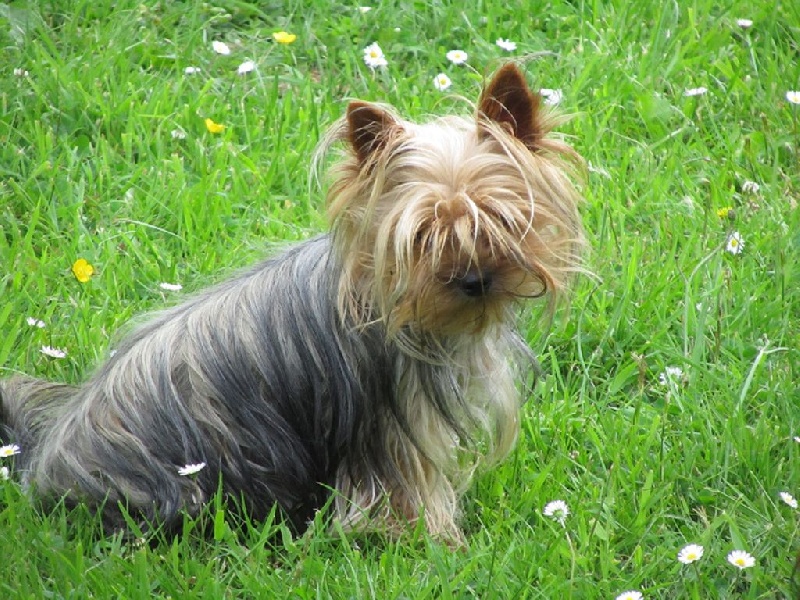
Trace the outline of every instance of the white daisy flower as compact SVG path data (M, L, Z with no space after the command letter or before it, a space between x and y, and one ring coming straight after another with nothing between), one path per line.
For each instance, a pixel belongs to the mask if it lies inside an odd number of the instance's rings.
M30 74L27 70L20 68L16 68L13 70L13 74L18 77L26 77Z
M201 462L203 463L188 464L178 469L178 474L182 476L186 476L193 475L201 471L206 467L206 462Z
M28 317L26 318L26 322L29 326L33 327L40 328L40 329L45 327L45 323L42 321L33 317Z
M369 6L361 6L357 9L363 14L365 14L373 9Z
M0 446L0 458L7 458L20 453L21 451L20 447L16 444L11 444L7 445Z
M230 47L224 42L214 40L212 43L212 49L217 53L221 55L230 55L231 51Z
M704 87L698 87L696 88L691 88L684 91L683 95L686 97L700 96L706 94L708 90Z
M182 285L180 284L174 284L166 282L163 282L158 286L162 289L168 291L181 291L182 289Z
M442 91L447 90L452 84L450 79L445 73L439 73L434 79L434 85L438 91Z
M252 72L256 67L256 63L251 60L247 60L240 64L237 70L239 75L243 75Z
M745 551L739 550L734 550L728 554L727 559L730 564L742 570L751 567L755 566L755 558Z
M508 39L498 38L496 41L496 45L504 50L511 52L516 50L517 46L516 42L514 42Z
M638 591L626 591L616 597L616 600L643 600L643 595Z
M690 564L702 558L704 550L703 546L694 544L689 544L680 550L676 559L683 564Z
M752 27L753 23L753 21L749 19L741 18L736 20L736 24L740 27L744 29L746 29Z
M374 69L387 66L388 62L384 55L382 50L376 42L364 48L364 61L369 68Z
M798 501L790 494L786 492L780 492L779 495L782 501L789 506L794 509L798 509Z
M200 67L192 66L187 66L184 70L185 75L190 75L199 73L201 71Z
M726 251L732 254L736 255L741 253L743 249L745 244L743 239L738 231L735 231L729 235L726 244Z
M468 54L461 50L452 50L446 53L446 57L452 64L459 65L465 63L468 59Z
M176 139L181 140L186 138L186 133L182 129L178 128L172 130L170 134L173 139Z
M57 359L64 358L68 353L64 350L49 346L41 346L40 352L52 358L59 358Z
M4 466L0 467L0 480L4 480L5 481L9 480L10 476L10 471L8 467Z
M795 105L800 104L800 91L787 91L785 96L787 101Z
M561 89L555 89L543 88L539 90L540 95L543 96L545 104L550 105L557 105L562 101L563 97L563 93Z
M557 521L563 526L565 522L566 518L569 514L569 510L567 504L562 500L555 500L546 504L543 510L543 515Z

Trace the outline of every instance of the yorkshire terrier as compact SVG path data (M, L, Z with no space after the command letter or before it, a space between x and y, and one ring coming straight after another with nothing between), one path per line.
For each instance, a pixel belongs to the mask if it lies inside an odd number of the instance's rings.
M0 383L0 436L21 448L14 467L33 495L101 509L105 520L122 525L125 512L150 522L179 524L182 514L194 515L217 492L242 500L251 517L262 518L276 506L300 530L322 506L347 531L379 531L394 535L419 523L434 537L460 543L459 502L477 468L495 464L510 451L518 434L523 384L536 362L516 328L521 300L545 297L552 302L563 295L579 266L583 235L572 171L581 158L550 132L560 119L547 110L515 64L506 64L487 82L471 118L442 117L420 125L400 118L388 107L355 100L323 139L314 163L320 164L339 141L346 149L333 167L327 200L331 232L309 240L159 315L124 338L111 358L79 387L18 376ZM182 465L205 463L194 476L181 475Z

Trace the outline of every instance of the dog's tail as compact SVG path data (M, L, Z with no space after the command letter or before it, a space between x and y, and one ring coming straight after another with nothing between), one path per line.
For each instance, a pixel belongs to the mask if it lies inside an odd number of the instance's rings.
M34 459L37 449L44 440L41 440L48 426L60 411L60 407L75 393L75 388L69 385L54 383L23 376L18 376L0 382L0 443L5 444L16 444L19 448L19 456L15 457L15 470L23 469Z

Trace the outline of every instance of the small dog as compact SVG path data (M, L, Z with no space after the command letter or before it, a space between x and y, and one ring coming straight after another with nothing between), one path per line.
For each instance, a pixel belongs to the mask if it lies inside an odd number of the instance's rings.
M484 87L473 118L443 117L421 125L404 120L385 107L355 100L321 142L317 164L341 141L347 146L333 172L327 200L332 232L300 244L239 276L162 313L124 338L115 353L85 384L75 387L18 376L0 383L0 421L3 440L20 445L16 469L33 495L102 509L105 522L123 526L125 512L151 522L179 524L182 513L196 514L217 490L242 501L253 518L262 518L276 506L299 531L325 505L345 530L399 533L421 520L432 537L460 543L459 500L478 466L493 464L509 452L517 437L523 382L536 363L514 326L520 300L546 296L552 301L562 295L579 266L583 235L571 167L581 160L568 145L549 135L558 118L547 112L516 65L506 63ZM207 465L192 477L178 473L189 462Z

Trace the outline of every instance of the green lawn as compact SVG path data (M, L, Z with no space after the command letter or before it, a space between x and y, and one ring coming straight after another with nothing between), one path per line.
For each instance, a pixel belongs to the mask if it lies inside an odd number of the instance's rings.
M583 211L591 249L586 264L598 277L579 280L571 306L545 327L532 312L523 323L547 373L524 410L522 439L506 464L481 476L464 503L468 550L455 552L416 533L398 542L330 536L322 522L295 540L278 524L226 521L222 508L209 508L210 535L200 535L188 521L184 535L142 543L101 535L93 519L79 511L39 515L13 482L0 482L0 596L12 598L588 598L612 598L634 589L648 598L791 598L800 593L791 580L800 541L800 513L779 495L800 496L800 113L786 93L800 88L800 4L791 1L759 2L507 2L383 1L364 13L354 4L313 0L306 2L53 0L0 4L0 377L19 372L76 383L103 358L118 328L141 312L168 306L286 243L325 229L323 194L308 172L315 143L352 97L391 103L408 118L470 110L484 78L506 59L536 55L524 64L532 86L562 90L561 109L575 116L563 129L589 163ZM363 49L375 41L389 64L373 71L363 62ZM552 500L564 500L571 511L562 525L541 512ZM704 546L703 558L686 566L676 556L690 542ZM91 279L81 284L70 269L80 257L95 267ZM735 549L754 556L755 565L739 571L726 558ZM469 53L467 65L452 65L444 55L455 48ZM447 73L453 85L444 92L433 86L436 74ZM279 30L298 36L289 44L272 39ZM43 345L67 352L63 359L44 355ZM215 53L213 41L227 42L230 55ZM516 42L515 51L496 46L498 37ZM739 253L727 251L734 232L739 233ZM236 69L248 59L256 68L244 75ZM161 283L182 284L182 291L164 290ZM210 133L205 118L225 127Z

